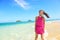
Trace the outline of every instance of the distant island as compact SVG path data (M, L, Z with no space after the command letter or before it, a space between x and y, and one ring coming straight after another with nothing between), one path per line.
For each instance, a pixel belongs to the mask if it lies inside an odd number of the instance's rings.
M15 21L18 22L22 22L19 20Z
M32 20L28 20L28 22L32 22Z

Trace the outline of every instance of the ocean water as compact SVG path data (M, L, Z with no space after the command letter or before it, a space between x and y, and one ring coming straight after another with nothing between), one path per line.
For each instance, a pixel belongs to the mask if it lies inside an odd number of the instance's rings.
M10 25L22 24L31 23L35 22L33 21L29 22L12 22L0 23L0 27L3 26L9 26L7 25L11 26Z
M34 23L36 21L29 21L31 22L25 21L21 22L12 22L0 23L0 27L9 26L15 25L18 24L25 24L30 23ZM56 21L57 20L57 21L60 20L60 19L52 19L50 20L46 20L46 22Z
M29 36L28 39L29 40L31 34L32 36L33 32L32 29L33 31L33 27L32 27L34 22L33 21L31 22L10 22L4 23L0 23L0 40L26 40L27 38L27 36ZM29 32L30 31L32 32Z

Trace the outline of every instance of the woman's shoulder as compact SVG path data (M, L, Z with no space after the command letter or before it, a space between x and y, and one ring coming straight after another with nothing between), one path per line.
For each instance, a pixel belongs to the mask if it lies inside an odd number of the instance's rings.
M38 16L34 17L37 18L38 18Z
M43 16L42 18L45 20L45 18Z
M35 19L38 19L38 16L36 16Z

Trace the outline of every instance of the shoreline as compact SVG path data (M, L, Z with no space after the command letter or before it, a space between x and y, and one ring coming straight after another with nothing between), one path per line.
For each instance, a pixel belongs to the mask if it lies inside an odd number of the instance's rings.
M9 26L7 26L0 28L0 40L30 40L34 40L35 36L35 33L34 28L35 30L34 21L33 23L29 23L25 24L27 23L22 24L18 24ZM45 31L44 36L45 40L60 40L59 36L60 38L60 21L50 21L45 23L46 24L45 27ZM40 36L39 39L41 39ZM3 38L4 38L5 39L3 39Z

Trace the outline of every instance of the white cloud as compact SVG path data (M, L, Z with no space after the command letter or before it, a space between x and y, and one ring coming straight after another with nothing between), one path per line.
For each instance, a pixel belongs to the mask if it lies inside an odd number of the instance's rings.
M14 0L18 5L25 9L29 9L30 8L29 3L28 3L24 0Z

